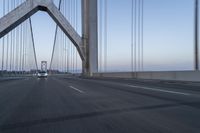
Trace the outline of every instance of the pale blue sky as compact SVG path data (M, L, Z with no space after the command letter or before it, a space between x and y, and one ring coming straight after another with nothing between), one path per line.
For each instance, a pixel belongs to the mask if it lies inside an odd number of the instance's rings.
M145 70L166 70L189 69L193 69L193 40L194 8L193 0L144 0L144 60L144 64ZM124 69L129 69L130 67L129 63L130 57L130 0L109 0L109 34L109 56L110 66L114 67L117 71L119 65Z
M193 47L194 43L193 39L194 21L194 0L144 0L144 66L145 70L186 70L193 69ZM131 29L131 0L107 0L108 4L108 71L129 71L131 67L130 59L131 49L130 51L131 45L131 35L130 37ZM50 61L53 44L54 35L55 29L55 24L51 18L46 13L42 12L38 12L30 18L32 18L34 31L35 43L38 61L45 60ZM81 29L79 25L79 34Z

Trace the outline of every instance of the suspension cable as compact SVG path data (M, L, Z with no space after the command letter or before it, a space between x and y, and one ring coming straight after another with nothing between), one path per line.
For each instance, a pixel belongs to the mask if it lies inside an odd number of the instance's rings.
M70 68L71 66L70 70L71 68L71 73L73 73L73 49L71 41L70 44ZM72 7L72 0L68 1L71 3L69 3L70 7L70 17L69 18L72 25L72 14L73 16Z
M28 23L30 22L26 21L26 29L25 34L26 36L25 40L26 38L26 42L24 46L24 69L25 73L26 71L27 60L26 62L27 58L26 59L27 52L27 44L29 43L28 40L28 35L27 37L28 33Z
M135 0L135 4L134 9L135 9L134 20L135 20L134 23L134 67L135 71L134 69L135 73L137 70L137 0Z
M16 29L15 27L11 32L11 48L12 46L10 53L11 58L10 56L11 62L10 60L11 64L10 67L11 70L11 66L12 64L12 69L14 73L15 75L16 73L15 69L16 71L15 67L16 59L15 60L16 54L16 50L15 52L17 44L16 39L16 34L17 36ZM14 0L10 2L12 2L11 10L13 10L14 9L16 5L16 1Z
M99 51L100 55L99 60L99 71L102 72L102 33L103 35L102 29L103 25L102 27L102 14L103 16L102 11L103 13L102 6L102 2L104 1L100 0L99 1L99 19L100 17L99 22Z
M142 48L141 55L142 53L141 62L141 68L143 72L144 70L144 0L141 0L142 4L141 2L141 50Z
M16 29L17 28L13 29L13 58L12 56L13 60L13 68L14 72L16 72L15 67L15 53L16 55L15 50L15 45L17 45L16 42ZM13 1L14 5L14 9L16 5L16 0Z
M107 72L107 10L108 6L107 8L108 4L107 6L107 0L104 0L104 7L105 5L104 9L105 7L104 16L104 53L105 51L104 56L104 71Z
M31 40L33 44L33 48L34 52L33 50L34 54L34 59L36 67L37 72L38 70L37 58L36 55L35 46L33 32L32 23L31 18L29 18L29 22L31 34Z
M9 32L7 35L7 47L6 60L6 70L8 70L8 63L9 57L8 52L9 54ZM7 13L9 13L9 0L7 2Z
M5 38L3 36L2 41L3 45L2 46L2 71L4 71L4 50L5 42ZM5 0L3 0L3 17L5 14Z
M68 50L67 57L67 71L69 74L70 70L69 71L70 63L70 41L68 38L67 52ZM68 6L67 10L68 8L67 13L68 18L70 21L70 3L69 2L71 1L68 1L68 5L67 3Z
M20 37L19 41L20 39L19 43L18 50L17 56L18 54L18 58L17 71L19 71L21 66L20 64L21 62L21 46L23 41L22 30L22 23L19 28L19 33L20 31L19 35Z
M10 31L10 66L9 64L10 68L11 75L12 73L12 65L11 67L12 63L12 54L13 46L12 48L13 42L13 31ZM10 5L10 10L12 10L13 6L13 2L11 2Z
M55 47L57 38L58 30L58 25L56 25L55 33L54 40L53 49L51 59L50 66L50 70L52 70L52 65L53 59L55 52ZM61 7L62 0L59 0L59 11Z
M134 34L133 36L134 32L133 34L134 30L134 1L136 0L132 0L131 3L131 72L133 72L133 49L134 45L133 47L133 40L134 42L133 38Z
M141 18L140 19L141 15L141 1L139 0L138 3L138 71L142 70L141 69L141 58L140 60L141 56L141 48L140 44L141 46L140 41L141 43L141 37L140 39L141 35L141 30L140 32L141 26L141 20L140 22Z
M64 36L63 40L64 38L63 42L63 46L64 58L64 70L63 68L65 74L66 72L66 37L63 32L63 38ZM66 18L66 1L64 1L64 4L63 2L64 5L63 14Z
M63 50L64 52L63 47L63 33L61 29L60 32L60 46L59 44L60 48L60 71L63 72ZM62 12L64 8L63 3L61 7L61 12Z
M75 3L74 2L76 1L72 0L72 24L74 28L75 24L75 7L74 9ZM72 52L73 52L72 56L72 60L73 62L72 66L73 70L72 68L74 74L75 62L75 55L74 57L75 53L74 45L72 43Z
M20 42L20 38L19 40L20 36L19 38L20 34L19 31L20 33L19 28L20 27L16 27L16 37L15 35L16 42L15 55L16 53L15 57L16 55L15 64L15 68L16 72L18 69L18 65L17 67L18 63L18 55L19 57L18 52L18 46ZM16 4L18 5L19 4L19 0L16 0Z
M24 72L24 61L25 57L24 59L25 54L25 50L26 36L27 22L28 21L25 21L23 33L24 38L23 39L22 52L22 70L21 68L22 72L23 75Z
M23 22L20 27L20 36L21 36L19 48L19 66L18 70L21 71L21 67L22 55L22 50L23 36ZM32 29L32 25L31 20L29 20L31 27L31 36L33 37ZM33 47L35 44L34 43L34 39L33 42ZM22 0L20 1L22 4ZM34 57L36 57L35 55ZM29 17L29 19L30 19L30 18ZM33 38L32 37L32 39L33 39ZM34 50L35 52L35 49ZM34 54L35 54L35 53L34 52Z
M75 0L75 4L76 2L75 7L75 12L76 10L75 18L76 16L75 21L75 28L77 32L78 28L78 0ZM76 52L76 56L75 54L76 60L76 67L75 65L76 69L76 73L78 73L78 52L75 48Z

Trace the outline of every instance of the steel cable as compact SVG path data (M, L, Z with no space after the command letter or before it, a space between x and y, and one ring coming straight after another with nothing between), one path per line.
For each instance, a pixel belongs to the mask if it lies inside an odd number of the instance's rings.
M105 9L104 14L104 71L107 72L107 13L108 15L107 8L108 8L107 5L108 7L107 0L104 0L104 9L105 7L104 11Z

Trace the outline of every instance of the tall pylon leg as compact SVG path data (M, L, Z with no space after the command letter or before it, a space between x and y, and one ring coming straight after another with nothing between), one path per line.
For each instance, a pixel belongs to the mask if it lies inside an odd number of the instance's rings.
M93 76L94 73L98 72L98 16L97 9L98 11L97 4L98 6L97 0L82 0L82 31L83 45L85 48L85 53L86 57L84 61L83 62L83 71L84 75L89 76Z

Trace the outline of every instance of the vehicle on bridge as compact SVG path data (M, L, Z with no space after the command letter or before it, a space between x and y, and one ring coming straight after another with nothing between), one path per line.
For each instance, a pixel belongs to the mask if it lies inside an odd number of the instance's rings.
M47 78L48 74L46 71L39 71L37 75L39 79L40 78Z

